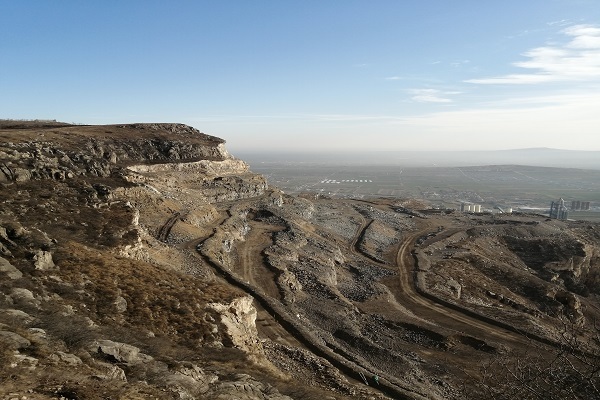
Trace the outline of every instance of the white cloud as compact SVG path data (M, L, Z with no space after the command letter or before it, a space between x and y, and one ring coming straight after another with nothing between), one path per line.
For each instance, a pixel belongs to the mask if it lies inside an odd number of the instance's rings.
M418 143L424 148L428 146L443 149L488 149L530 147L550 147L586 150L600 150L600 138L597 134L597 128L600 123L600 95L597 91L586 93L574 93L549 96L509 99L485 108L475 108L431 113L419 116L408 117L391 122L403 131L419 133L415 138L427 138L428 142Z
M306 120L330 122L367 122L378 121L393 120L397 119L397 117L381 115L372 115L350 114L317 114L315 115L312 114L308 115L304 115Z
M430 103L450 103L453 101L447 96L453 95L460 94L460 92L452 91L443 91L435 89L427 89L412 89L408 91L413 95L411 99L417 102Z
M578 49L600 49L600 28L594 26L586 25L577 25L565 29L563 32L569 36L573 36L574 38L568 45L568 47Z
M572 23L571 21L566 19L561 19L563 20L552 21L547 23L548 26L566 26L571 24Z
M462 66L470 63L470 60L459 60L457 61L451 62L450 65L454 68L458 68L462 67Z
M523 54L528 60L513 63L514 66L532 71L531 73L511 74L495 77L465 80L465 82L479 84L533 84L564 81L587 81L600 79L600 28L592 25L576 25L564 29L560 32L572 38L570 41L562 45L545 46L532 49Z

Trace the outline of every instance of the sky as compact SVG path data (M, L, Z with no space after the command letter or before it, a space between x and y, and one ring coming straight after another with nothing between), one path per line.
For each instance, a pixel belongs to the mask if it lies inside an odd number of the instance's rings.
M598 0L412 0L237 0L209 1L59 0L0 0L0 119L48 119L85 124L105 124L139 122L181 122L226 140L230 151L464 150L486 150L543 147L580 150L600 150L600 4Z

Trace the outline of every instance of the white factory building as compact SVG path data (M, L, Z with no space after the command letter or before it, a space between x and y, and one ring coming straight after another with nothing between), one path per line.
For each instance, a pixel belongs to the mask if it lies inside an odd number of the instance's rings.
M477 204L473 204L461 203L460 211L463 212L467 212L480 213L482 212L482 208L481 205Z

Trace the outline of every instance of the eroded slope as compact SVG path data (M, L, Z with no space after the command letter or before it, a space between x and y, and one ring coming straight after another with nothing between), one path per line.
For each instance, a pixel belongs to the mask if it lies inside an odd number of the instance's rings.
M418 399L475 398L505 390L500 371L514 372L505 360L518 360L533 370L566 349L564 339L575 340L577 351L568 355L584 357L590 366L600 365L595 342L598 304L599 228L593 224L548 221L533 215L508 216L468 215L418 209L412 201L388 200L356 201L284 195L227 153L221 140L176 123L103 126L71 126L63 124L0 124L0 273L2 280L0 303L0 339L3 343L1 390L35 398L245 398L249 399L322 398L399 398ZM592 371L587 381L573 386L574 371L557 373L571 386L546 393L549 398L567 398L574 390L596 399L597 372ZM511 398L527 398L513 382ZM575 358L563 359L585 372ZM488 366L498 365L490 382Z

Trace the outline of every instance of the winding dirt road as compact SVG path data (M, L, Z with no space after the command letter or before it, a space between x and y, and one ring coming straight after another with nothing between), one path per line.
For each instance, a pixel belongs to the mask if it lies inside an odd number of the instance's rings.
M423 398L422 394L415 392L394 377L379 372L376 367L361 363L361 358L348 354L334 342L323 344L312 333L307 331L281 302L281 294L276 283L276 273L268 266L264 256L264 250L273 243L273 234L285 227L254 220L250 220L250 231L244 241L236 242L237 265L230 271L225 270L215 261L206 259L230 281L255 297L258 311L257 327L261 336L290 346L303 347L330 361L351 378L363 369L367 373L380 375L383 392L394 393L394 398ZM366 262L397 271L399 275L382 280L394 295L396 305L389 304L397 309L388 311L396 315L393 319L406 318L401 309L406 309L423 321L429 322L422 328L443 332L449 339L454 339L477 350L494 353L502 346L508 346L514 349L529 349L536 344L529 337L491 322L487 319L457 305L451 306L419 289L416 283L416 260L412 253L415 243L419 238L433 231L443 235L433 221L421 220L419 229L407 235L398 245L394 259L387 262L376 260L361 251L359 243L373 220L362 216L361 223L353 238L346 242L350 252ZM313 226L296 221L287 221L292 224L300 223L299 228L309 235L317 235ZM446 231L457 232L458 227L450 227ZM380 314L384 310L372 310Z
M496 341L507 344L516 349L529 349L533 346L543 346L560 347L560 344L541 336L521 330L517 327L481 314L459 305L447 302L419 287L418 268L416 258L413 253L416 240L431 233L437 234L429 244L454 234L464 229L455 227L448 228L441 232L430 224L426 224L426 226L411 235L399 245L396 257L396 264L398 269L401 292L399 293L399 298L407 302L407 308L419 313L427 319L444 326L486 341Z
M400 291L396 291L397 300L418 315L443 327L454 330L461 334L472 336L488 342L494 342L499 341L504 343L508 342L517 347L526 346L531 346L531 340L526 337L481 320L472 316L448 307L422 295L418 292L415 282L416 278L415 263L412 251L416 240L432 230L425 228L407 237L399 246L396 258L396 264L398 268L398 277L400 285Z
M417 270L416 261L413 255L414 245L417 240L431 232L437 232L436 237L441 238L456 233L463 228L451 227L438 234L437 227L425 220L421 220L423 227L407 236L398 246L395 259L395 264L398 274L397 280L389 280L387 285L395 297L396 302L421 318L455 333L458 337L466 340L473 347L480 350L493 350L496 343L503 343L515 348L528 348L532 346L532 338L516 332L508 327L503 327L501 323L491 323L492 321L458 306L450 307L441 300L431 295L428 296L420 292L416 282L417 276ZM373 220L364 218L361 214L362 222L353 239L349 248L352 253L359 256L365 260L383 266L387 264L361 251L359 243ZM543 339L539 342L548 344Z

